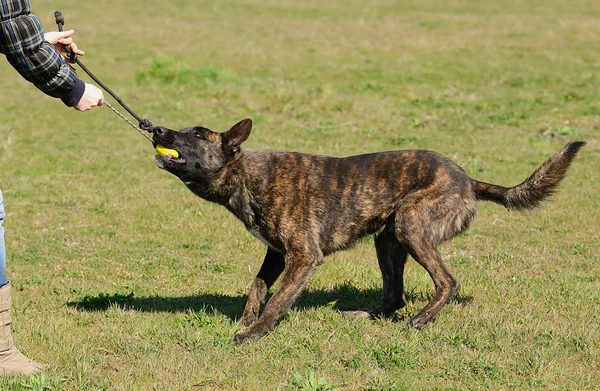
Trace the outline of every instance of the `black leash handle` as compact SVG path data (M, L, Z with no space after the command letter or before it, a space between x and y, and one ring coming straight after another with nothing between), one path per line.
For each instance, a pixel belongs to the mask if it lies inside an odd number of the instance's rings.
M140 117L134 112L108 87L97 78L79 59L76 53L72 52L69 48L65 46L65 50L70 59L76 62L81 69L101 87L113 97L124 109L138 121L140 128L149 132L152 132L153 124L147 119ZM54 13L55 19L59 32L62 32L65 21L64 17L61 12L57 10Z

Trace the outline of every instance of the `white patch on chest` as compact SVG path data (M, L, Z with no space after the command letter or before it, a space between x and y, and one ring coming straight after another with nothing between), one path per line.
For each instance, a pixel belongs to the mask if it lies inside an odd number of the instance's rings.
M272 249L277 250L279 250L277 248L270 243L262 236L257 228L253 228L248 230L250 233L258 239L264 244Z

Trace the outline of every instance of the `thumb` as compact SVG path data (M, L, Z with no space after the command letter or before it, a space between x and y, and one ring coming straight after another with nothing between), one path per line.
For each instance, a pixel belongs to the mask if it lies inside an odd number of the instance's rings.
M46 33L45 32L44 38L46 41L54 45L56 44L62 39L68 38L72 36L74 32L74 30L71 30L73 29L61 32L54 31Z
M65 31L59 32L58 33L58 37L57 35L58 40L68 38L70 37L74 34L74 30L73 29Z

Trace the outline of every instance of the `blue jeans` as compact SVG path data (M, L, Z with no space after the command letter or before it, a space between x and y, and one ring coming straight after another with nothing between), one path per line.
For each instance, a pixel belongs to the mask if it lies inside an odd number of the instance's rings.
M4 236L4 232L3 223L5 214L2 193L0 189L0 287L7 284L6 267L6 254Z

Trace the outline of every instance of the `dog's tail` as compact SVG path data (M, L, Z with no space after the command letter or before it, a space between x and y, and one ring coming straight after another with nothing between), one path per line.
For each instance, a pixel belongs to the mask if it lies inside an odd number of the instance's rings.
M537 208L541 202L553 194L561 180L565 177L566 172L577 153L587 143L583 141L577 141L569 143L557 153L540 166L532 175L519 185L509 188L483 182L472 179L472 187L477 199L492 201L500 204L509 209L520 210L525 210Z

